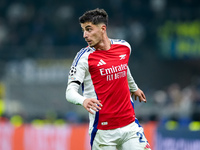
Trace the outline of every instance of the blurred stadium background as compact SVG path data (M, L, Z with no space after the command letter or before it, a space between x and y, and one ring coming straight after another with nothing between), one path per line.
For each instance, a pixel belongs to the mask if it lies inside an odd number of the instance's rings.
M78 19L87 9L103 8L108 12L109 18L108 33L110 38L126 39L131 45L133 49L129 64L133 76L136 82L145 93L148 101L146 104L135 102L136 115L144 126L149 138L150 142L155 150L197 150L200 146L200 1L196 0L178 0L174 1L164 0L86 0L82 1L66 0L60 0L56 1L50 0L0 0L0 37L0 150L29 150L33 149L42 150L67 150L80 150L89 149L89 145L87 132L88 114L82 107L68 103L65 99L65 91L67 84L67 77L71 63L77 52L83 47L87 46L83 38ZM77 140L82 144L76 144Z

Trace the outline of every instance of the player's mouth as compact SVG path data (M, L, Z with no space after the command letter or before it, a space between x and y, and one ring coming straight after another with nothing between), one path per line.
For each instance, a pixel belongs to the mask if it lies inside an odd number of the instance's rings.
M86 41L89 45L93 42L91 40L88 40Z

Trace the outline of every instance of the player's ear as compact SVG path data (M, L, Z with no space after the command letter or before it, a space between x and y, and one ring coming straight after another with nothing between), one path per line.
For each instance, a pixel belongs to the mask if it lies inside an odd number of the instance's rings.
M101 30L104 32L106 32L106 28L107 28L105 24L102 24L101 26Z

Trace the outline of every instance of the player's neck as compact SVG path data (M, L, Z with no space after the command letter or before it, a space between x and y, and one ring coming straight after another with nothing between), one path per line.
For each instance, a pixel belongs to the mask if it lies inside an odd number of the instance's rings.
M106 36L103 38L102 39L99 44L94 47L95 49L100 50L109 50L111 46L111 42L107 36Z

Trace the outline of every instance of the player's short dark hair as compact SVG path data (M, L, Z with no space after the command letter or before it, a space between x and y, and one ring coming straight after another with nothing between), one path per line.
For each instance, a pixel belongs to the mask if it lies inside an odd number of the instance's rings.
M108 16L107 12L103 9L95 8L97 9L87 11L79 18L79 22L81 23L90 22L96 25L100 23L104 23L107 27L108 23Z

